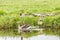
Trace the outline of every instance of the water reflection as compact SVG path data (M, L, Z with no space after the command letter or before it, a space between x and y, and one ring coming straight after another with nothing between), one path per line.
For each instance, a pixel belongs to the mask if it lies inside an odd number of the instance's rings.
M52 35L37 35L39 36L34 36L27 38L23 38L23 40L60 40L60 37ZM0 40L21 40L20 37L13 37L8 36L4 37L0 37Z
M30 37L30 40L60 40L60 38L58 36L50 35L40 35L36 36Z
M45 30L43 32L39 31L34 31L30 32L22 33L22 37L23 36L28 38L23 38L23 40L60 40L60 29L57 31L55 28L53 31L49 28L45 28ZM18 31L13 29L8 29L4 30L0 30L0 40L21 40L20 34L18 34ZM3 36L3 37L2 38L2 36ZM12 37L13 36L15 37ZM59 37L58 38L58 36L59 36Z

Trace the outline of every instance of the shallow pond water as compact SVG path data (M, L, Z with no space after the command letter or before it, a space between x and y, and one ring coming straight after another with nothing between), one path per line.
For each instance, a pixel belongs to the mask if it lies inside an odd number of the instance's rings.
M55 28L53 32L52 30L47 28L48 29L46 29L42 31L38 31L26 32L27 33L23 32L22 34L23 38L23 40L60 40L60 30L57 31ZM13 30L9 29L11 30L0 30L0 40L21 40L21 37L17 30Z
M60 40L60 37L52 35L46 35L42 34L44 35L39 35L26 38L23 38L23 40ZM20 35L19 37L12 37L8 36L2 37L0 35L0 40L21 40L21 39Z

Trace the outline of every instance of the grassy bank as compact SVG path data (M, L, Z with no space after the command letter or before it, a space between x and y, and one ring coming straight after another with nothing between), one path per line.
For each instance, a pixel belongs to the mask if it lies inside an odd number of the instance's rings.
M14 28L12 29L17 28L17 22L20 22L20 25L22 25L26 23L31 25L32 26L37 26L42 27L42 25L38 25L38 20L42 17L37 16L29 17L29 15L24 17L20 17L20 13L25 14L36 14L40 13L38 14L43 13L43 14L47 13L50 14L48 13L53 13L57 15L53 16L50 16L44 17L43 22L42 20L44 28L46 27L49 28L47 27L51 28L55 28L59 30L60 28L60 0L0 0L0 29L5 28ZM35 33L33 31L33 33L31 35ZM60 31L58 34L60 35ZM11 31L12 33L13 33L13 31ZM7 31L7 30L6 29L6 31ZM3 33L4 35L4 32ZM30 34L29 33L29 35L30 35ZM28 36L28 35L27 34L27 36ZM12 35L13 35L13 34L12 34Z
M9 13L10 12L16 11L20 12L29 13L35 13L46 12L59 11L60 9L60 3L59 5L60 1L60 0L0 0L0 9L4 10L4 11Z

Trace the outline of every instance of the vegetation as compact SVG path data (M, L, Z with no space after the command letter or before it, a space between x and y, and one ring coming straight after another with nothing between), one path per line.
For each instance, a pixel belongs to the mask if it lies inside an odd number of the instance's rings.
M2 9L6 11L4 12L9 12L7 13L14 11L22 12L27 13L35 13L46 12L59 11L60 9L60 3L59 5L60 1L60 0L51 0L53 1L49 0L1 0L0 3L0 9Z
M39 18L42 18L43 19L42 22L43 22L43 26L44 26L44 28L49 28L52 29L55 32L58 31L58 35L60 35L60 32L59 31L60 31L60 4L59 4L60 3L60 0L0 0L0 29L8 29L8 28L11 28L12 29L12 28L16 28L17 29L17 22L20 22L20 25L23 25L23 24L27 23L27 24L30 24L31 26L39 26L39 27L42 27L40 25L38 25L38 20L39 20ZM49 13L53 13L57 15L54 15L54 16L47 16L47 17L44 17L45 18L39 17L39 16L33 16L33 17L29 17L29 15L28 16L22 17L20 15L21 12L22 14L38 14L38 13L41 14L42 12L44 15L45 13L49 14ZM14 32L18 32L16 30L13 30L13 31L10 30L12 35L14 35L12 33L14 33ZM31 35L35 33L33 31ZM24 35L27 36L30 35L30 33L28 35ZM49 29L46 29L50 31ZM2 32L2 35L4 32ZM46 31L47 34L47 31ZM18 34L18 33L15 33ZM7 31L7 30L6 30ZM7 33L7 32L6 32Z

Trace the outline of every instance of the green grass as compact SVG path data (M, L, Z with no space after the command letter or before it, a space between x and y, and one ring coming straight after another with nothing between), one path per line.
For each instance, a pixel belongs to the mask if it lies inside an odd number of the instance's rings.
M60 9L60 0L0 0L0 9L2 9L7 12L17 11L21 11L22 13L22 11L26 13L31 12L31 13L35 13L36 11L36 13L43 12L50 12L58 10L60 10L59 7Z
M60 0L0 0L0 28L5 28L6 27L6 28L12 27L12 28L17 27L17 22L20 21L22 25L24 21L24 23L27 23L31 25L36 26L36 25L39 25L37 24L38 20L40 17L32 17L30 18L30 17L26 16L22 18L20 17L19 13L40 13L43 12L44 13L46 12L48 13L50 12L51 13L51 12L59 13L58 15L55 16L47 17L43 20L46 25L46 26L48 25L49 26L50 25L51 26L52 21L54 21L55 24L54 24L54 27L56 27L58 23L58 28L60 26ZM36 35L34 34L35 32L33 32L30 34L29 32L28 35L24 35L28 37L28 36ZM0 33L2 35L4 34L4 32L0 31ZM11 31L10 34L7 35L13 35L13 32ZM5 32L5 34L8 32ZM59 32L59 35L60 35L60 32ZM47 22L48 21L48 22ZM7 30L6 30L7 31ZM2 32L2 33L1 32ZM48 33L48 32L47 33ZM52 34L52 33L51 34Z
M60 0L0 0L0 27L11 26L9 27L13 26L17 26L16 23L17 21L21 21L21 23L24 22L26 22L32 25L37 25L37 22L39 18L38 17L34 17L30 18L28 17L20 18L19 12L20 14L20 12L25 13L34 13L47 12L53 12L53 11L57 13L58 11L59 13L60 14ZM57 16L45 18L44 21L46 25L51 25L52 20L54 20L55 19L59 21L55 21L60 24L60 20L59 22L60 18L59 20L60 16L59 18L60 15L58 16L57 14ZM47 22L48 20L48 24ZM56 19L56 18L57 18L58 19Z

